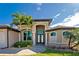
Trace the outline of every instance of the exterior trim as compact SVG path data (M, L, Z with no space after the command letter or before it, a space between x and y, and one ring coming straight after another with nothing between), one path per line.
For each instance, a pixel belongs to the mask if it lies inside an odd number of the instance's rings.
M56 28L54 29L50 29L45 31L48 32L58 30L63 30L61 29L66 30L66 29L70 30L75 28Z

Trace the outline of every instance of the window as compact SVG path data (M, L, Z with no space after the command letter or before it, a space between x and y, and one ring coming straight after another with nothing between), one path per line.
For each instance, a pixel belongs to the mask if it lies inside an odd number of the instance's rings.
M69 34L69 32L65 31L64 33L63 31L63 36L65 36Z
M28 31L28 39L26 40L31 40L32 38L32 32L30 31Z
M24 40L26 40L26 35L27 35L25 31L24 33Z
M52 36L56 36L56 32L52 32L51 35Z
M30 31L25 31L24 34L24 40L31 40L32 38L32 32Z
M44 34L44 30L43 29L39 29L38 31L37 29L37 34Z
M57 41L57 39L56 32L52 32L51 35L51 41L52 43L56 43Z

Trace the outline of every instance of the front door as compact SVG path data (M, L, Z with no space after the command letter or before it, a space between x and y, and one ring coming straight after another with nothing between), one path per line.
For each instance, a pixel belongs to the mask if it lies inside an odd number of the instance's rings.
M39 44L44 44L45 42L44 38L45 40L44 34L44 30L40 29L38 31L37 29L36 36L36 43Z
M44 44L44 35L43 34L39 34L38 36L37 34L37 43L40 44Z

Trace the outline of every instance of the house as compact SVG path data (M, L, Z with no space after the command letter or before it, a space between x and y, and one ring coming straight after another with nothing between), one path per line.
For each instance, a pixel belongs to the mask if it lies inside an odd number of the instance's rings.
M51 29L49 28L50 22L51 24L52 19L33 19L33 23L34 23L31 29L30 27L28 33L26 30L27 26L26 25L22 25L21 27L21 31L18 30L20 29L9 28L11 27L5 26L0 26L0 48L10 47L16 42L20 40L26 40L24 41L28 40L27 37L31 39L33 43L33 46L40 44L42 44L46 46L55 46L59 47L59 46L63 47L67 47L68 45L68 40L65 39L63 35L65 35L63 33L68 30L70 30L74 27L72 27L58 26ZM19 37L19 33L21 33L21 37ZM26 35L29 34L28 36ZM19 25L18 26L19 28Z

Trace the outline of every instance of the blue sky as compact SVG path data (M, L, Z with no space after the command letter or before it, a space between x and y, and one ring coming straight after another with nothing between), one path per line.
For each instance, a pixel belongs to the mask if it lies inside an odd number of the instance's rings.
M19 12L23 13L27 15L30 15L34 18L32 19L38 18L36 19L41 18L52 18L54 20L53 23L54 24L58 23L63 22L64 19L73 15L77 12L79 12L79 4L69 4L61 3L63 4L59 3L55 4L57 3L50 3L52 4L48 3L49 4L45 3L46 4L42 3L36 3L38 4L34 3L24 3L26 4L22 3L16 3L18 4L12 3L6 3L2 4L4 3L0 4L0 24L10 24L11 23L13 18L12 15L14 13Z

